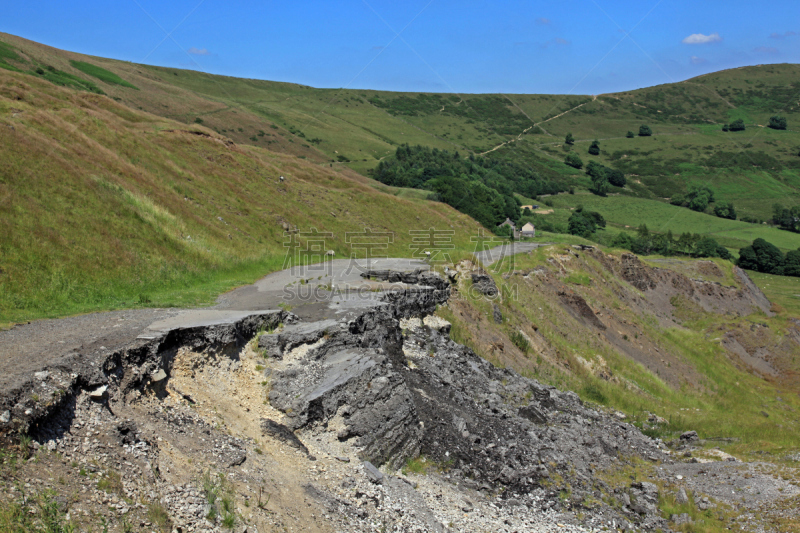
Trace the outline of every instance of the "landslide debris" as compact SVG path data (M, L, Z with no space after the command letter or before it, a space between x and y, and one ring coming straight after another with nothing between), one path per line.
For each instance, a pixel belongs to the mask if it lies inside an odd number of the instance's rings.
M283 311L253 316L231 325L178 330L105 355L94 371L79 368L38 375L39 380L66 380L61 398L46 408L21 410L19 391L2 399L13 414L3 423L8 439L27 429L34 440L37 460L62 473L64 488L80 494L63 506L73 522L88 525L102 519L118 528L129 523L144 529L159 527L156 518L182 530L215 531L233 522L262 532L293 522L310 531L369 531L376 522L396 531L501 530L561 531L597 528L610 521L627 528L666 528L666 523L653 508L602 503L616 495L594 473L638 457L646 461L670 461L662 446L623 421L586 407L575 393L561 391L494 366L449 338L450 324L430 314L450 297L449 283L435 275L419 273L402 288L371 294L367 301L353 302L333 320L303 322ZM39 486L54 486L35 464L26 463L16 470ZM12 500L21 494L10 490L4 497Z

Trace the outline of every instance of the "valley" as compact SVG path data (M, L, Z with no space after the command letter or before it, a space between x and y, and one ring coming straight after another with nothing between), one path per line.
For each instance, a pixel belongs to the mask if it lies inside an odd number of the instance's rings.
M789 272L800 238L775 220L775 203L790 215L800 200L799 65L778 64L727 70L672 84L612 94L578 95L397 93L357 89L325 89L143 65L68 52L0 33L0 505L0 530L17 531L534 531L791 532L799 529L800 483L800 278L738 267L740 252L759 238L773 244ZM537 235L516 240L498 223L534 221ZM574 235L576 213L597 223L592 231ZM638 239L669 246L637 253ZM786 118L785 130L767 127L776 114ZM579 155L581 169L564 163L569 154ZM733 218L719 216L728 202L736 208ZM703 209L689 208L705 193ZM741 118L745 131L729 131Z

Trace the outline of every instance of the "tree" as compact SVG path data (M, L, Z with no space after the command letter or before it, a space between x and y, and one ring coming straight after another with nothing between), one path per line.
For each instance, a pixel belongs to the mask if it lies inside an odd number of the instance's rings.
M790 251L786 254L784 264L784 275L789 276L800 277L800 249Z
M694 257L716 257L716 253L717 243L713 238L705 237L699 241L695 249Z
M628 131L626 135L626 138L634 138L635 136L633 132L632 131Z
M609 183L605 177L602 176L592 180L592 185L589 190L593 193L599 196L607 196L609 188Z
M496 226L493 231L496 236L504 237L513 238L513 231L511 227L507 225L503 225L501 226Z
M590 146L587 152L591 155L599 155L600 153L599 142L595 139Z
M787 130L787 121L785 117L777 116L771 116L769 123L769 127L773 129L780 130Z
M580 236L586 238L596 231L596 227L592 220L581 212L575 211L570 215L568 222L568 231L570 234Z
M745 126L744 121L741 119L737 119L729 125L729 130L732 131L743 131L746 129Z
M569 145L573 145L574 143L574 138L572 133L570 132L571 133L567 133L565 139L565 144Z
M722 245L718 245L717 252L719 257L726 260L731 261L733 261L733 257L729 250L723 246Z
M651 136L652 132L651 128L647 125L641 125L639 129L639 136Z
M693 183L689 186L687 194L687 198L690 199L700 194L706 194L710 200L707 200L711 203L715 202L715 195L714 190L707 186L697 183Z
M578 169L582 168L583 164L582 160L580 158L577 154L573 153L569 153L565 159L565 164L574 168Z
M629 250L633 247L634 238L629 234L624 232L620 232L613 240L611 244L612 247L625 249Z
M686 203L686 199L685 195L678 193L680 194L676 194L670 198L670 203L671 205L680 206L684 206Z
M714 214L718 217L732 220L736 220L737 216L733 204L729 202L722 201L717 203L714 207Z
M736 264L741 268L749 270L758 270L758 259L752 245L750 245L740 249L739 254L739 258Z
M702 191L696 195L692 198L689 201L688 207L693 210L700 212L704 212L708 206L709 202L709 195L704 191Z
M616 187L624 187L626 184L626 179L623 172L617 169L610 169L606 172L606 176L610 184Z
M592 181L592 185L589 190L595 194L601 196L606 196L609 189L609 183L605 172L610 169L592 160L587 167L586 172L590 177Z
M694 257L718 257L729 260L732 258L730 252L724 247L718 244L716 240L710 237L704 237L699 240L695 246Z
M583 211L582 213L584 217L592 221L596 228L600 229L604 229L606 226L606 222L603 216L599 212L591 211Z
M691 209L700 212L704 212L710 203L714 203L714 192L710 187L695 183L690 185L686 195L675 195L671 201L672 205L683 205L687 206Z
M730 129L728 124L724 124L722 127L722 131L724 132L728 132L729 130Z
M774 245L761 238L754 240L752 246L757 258L758 262L759 271L769 273L778 273L782 267L784 262L784 257L781 251Z
M774 204L773 209L773 222L784 230L800 233L800 206L794 206L790 208L786 208L778 204Z
M751 245L741 249L737 264L742 268L768 273L782 275L784 272L784 265L785 259L782 253L777 247L761 238L757 238Z

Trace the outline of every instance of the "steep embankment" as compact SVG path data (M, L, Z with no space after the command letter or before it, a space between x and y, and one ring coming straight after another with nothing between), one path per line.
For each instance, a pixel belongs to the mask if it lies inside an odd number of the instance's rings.
M283 528L290 523L310 531L371 531L376 523L395 531L579 531L618 527L624 530L665 531L687 524L706 532L738 528L740 516L766 531L789 531L798 524L790 510L799 496L793 447L797 425L790 417L798 402L786 393L782 412L771 410L768 421L756 425L748 405L778 390L730 360L694 329L698 316L776 326L778 318L766 316L764 296L739 272L708 261L679 265L683 272L648 267L632 256L564 246L534 250L509 270L509 256L495 278L463 261L440 278L409 263L404 271L368 270L349 279L350 292L323 291L297 308L298 315L279 309L201 325L169 319L150 326L132 342L117 347L81 347L53 364L43 359L0 393L0 429L7 442L0 484L25 478L27 499L14 489L1 493L0 518L9 525L33 527L44 519L87 527L103 522L120 531L135 523L166 531L175 526L205 532L225 527ZM257 292L295 292L304 275L288 272L261 281ZM586 399L622 409L628 414L591 404L547 384L553 381L578 388ZM690 382L661 381L652 374L674 366ZM491 342L493 365L450 337L466 340L482 353ZM36 460L20 463L33 447ZM661 434L669 443L641 434ZM453 317L453 325L432 314ZM741 462L757 454L758 462ZM685 276L692 271L705 281Z
M680 434L696 430L703 443L687 451L682 461L697 465L664 469L694 479L695 503L701 490L739 508L732 516L763 514L772 524L759 523L765 530L790 531L798 525L789 509L796 508L796 498L760 496L762 488L752 477L754 470L783 476L795 483L799 480L797 440L800 430L796 415L800 407L798 382L800 343L800 323L796 316L770 303L743 271L722 260L659 259L645 262L630 254L587 246L573 238L574 246L562 244L536 250L491 267L491 277L466 262L448 273L457 281L450 303L436 313L453 324L451 336L494 363L555 386L578 392L584 400L620 411L620 415L651 435L681 445ZM706 468L706 462L726 459L730 454L749 465L733 462ZM718 476L727 480L736 492L716 489ZM705 531L721 526L707 521ZM692 507L694 521L703 515Z
M630 254L558 245L518 256L494 267L499 292L491 298L484 297L466 279L459 284L459 295L441 315L455 323L455 338L472 346L490 360L561 383L594 398L626 408L640 407L644 397L678 402L672 407L660 406L671 411L676 430L691 422L680 410L699 400L716 402L721 415L731 402L750 398L736 409L742 417L747 410L754 421L763 421L758 395L775 387L796 387L798 342L796 318L782 311L775 316L767 299L742 270L724 261L659 260L649 265ZM725 417L720 415L716 432L735 431ZM794 428L796 424L787 413L774 414ZM724 349L746 336L734 350ZM776 427L774 437L784 442Z
M44 79L0 69L0 323L100 309L141 305L179 306L200 303L235 285L250 282L268 272L282 268L287 251L286 231L321 231L322 237L300 234L296 244L318 259L327 249L348 257L355 249L346 234L370 228L376 232L395 232L383 252L406 257L411 253L409 230L436 228L452 231L453 244L466 248L478 227L473 220L439 203L393 197L362 184L330 168L316 166L304 160L237 143L200 125L190 126L131 109L109 97L57 87ZM315 252L306 246L308 240L321 240Z
M13 489L0 495L0 526L32 528L48 519L54 524L91 528L104 523L121 532L135 524L166 531L174 527L202 531L248 527L263 531L281 528L290 523L309 531L373 531L377 522L392 531L580 531L593 530L609 522L650 530L667 525L657 511L659 487L639 475L622 483L595 474L616 472L646 461L673 463L663 445L608 414L585 407L577 396L493 366L448 337L449 323L429 315L451 297L447 280L415 268L407 271L366 271L353 288L369 288L320 300L333 318L305 321L286 311L263 312L223 323L151 331L126 345L112 349L86 350L53 364L41 359L39 369L25 372L24 387L0 392L0 435L19 446L6 446L6 460L0 467L0 487L21 475L27 480L27 500ZM400 279L404 282L375 290L374 279ZM25 434L32 435L36 461L18 462L32 451ZM46 515L40 509L69 498ZM50 492L47 475L60 479Z

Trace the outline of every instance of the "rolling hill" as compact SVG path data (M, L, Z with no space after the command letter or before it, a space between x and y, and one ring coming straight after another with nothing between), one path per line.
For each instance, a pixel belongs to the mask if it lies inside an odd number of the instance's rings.
M460 95L321 89L286 83L242 79L142 65L62 51L7 34L0 34L0 69L3 154L0 208L4 227L0 279L4 289L4 320L40 315L45 308L78 311L140 302L175 303L172 289L207 286L197 297L204 300L226 287L250 280L283 253L281 223L333 229L339 253L346 248L341 232L355 223L408 232L412 210L428 228L434 220L453 219L465 232L478 226L446 206L425 200L427 191L388 187L370 178L371 172L404 143L510 162L546 181L577 189L579 194L554 197L555 221L583 202L609 219L609 232L629 231L645 220L656 231L709 233L734 251L756 237L764 237L786 250L800 247L800 236L757 224L722 219L669 205L665 200L695 182L711 184L720 200L733 201L740 215L768 220L774 203L796 206L800 193L800 136L797 131L800 65L769 65L724 71L673 84L608 95ZM625 172L628 185L604 199L581 193L591 183L584 173L562 163L567 150ZM786 117L790 128L782 132L763 127L776 112ZM745 132L722 132L721 125L740 118L747 124ZM276 195L278 174L291 174L283 199ZM625 137L645 122L654 130L651 137ZM590 140L600 140L599 156L585 154ZM571 148L562 143L568 131L577 139ZM395 253L408 255L405 243L392 245ZM465 233L458 246L470 248ZM347 191L358 191L360 202Z
M577 140L573 149L585 158L589 141L601 140L600 162L621 169L632 178L622 194L650 198L666 198L683 191L693 181L711 182L722 200L734 201L742 214L767 220L775 202L794 206L800 193L800 138L798 134L800 67L791 63L734 69L671 84L601 96L395 93L365 90L319 89L294 84L233 78L192 71L147 66L65 52L2 33L0 39L21 61L6 58L7 65L36 74L34 69L50 66L69 76L81 77L126 106L185 123L200 123L240 144L250 144L302 157L316 163L347 167L366 175L378 162L406 143L512 160L526 164L544 177L583 187L589 183L584 174L564 165L563 137L571 131ZM99 80L74 67L75 62L89 63L114 74L137 89ZM764 127L775 113L788 118L788 130L777 131ZM747 129L742 132L721 132L721 126L737 119L743 119ZM651 125L653 137L625 138L628 131L636 132L641 124Z
M587 461L585 478L599 481L595 491L579 492L557 473L541 483L551 498L582 513L607 504L629 512L618 500L637 478L658 482L663 520L692 519L681 531L728 531L745 515L780 532L797 530L798 447L800 311L799 279L759 273L750 278L728 261L649 257L645 259L576 236L539 232L538 240L553 243L487 266L473 263L474 237L483 228L474 219L429 197L430 190L393 187L372 179L381 161L392 162L401 146L422 145L419 154L459 162L452 166L484 176L505 172L516 180L550 184L573 193L521 197L519 189L505 192L524 203L544 203L554 224L563 226L579 204L606 217L606 237L647 224L653 232L707 234L734 250L761 236L787 251L800 247L800 236L765 224L723 219L668 203L695 181L713 186L719 199L734 202L740 214L763 220L771 216L772 204L797 205L800 189L797 94L800 89L800 66L776 65L730 70L674 84L609 95L454 95L323 89L147 66L66 52L0 33L0 325L94 311L138 307L187 307L208 304L220 293L286 267L288 244L301 245L301 260L322 260L329 250L344 258L354 252L352 234L368 229L395 234L384 253L404 258L415 254L411 230L443 229L452 244L451 299L432 306L451 338L492 363L484 397L487 413L529 405L535 392L521 389L501 400L511 369L545 384L579 392L581 401L606 412L612 429L629 424L670 444L675 465L699 469L711 462L740 478L737 490L700 508L701 497L724 484L721 474L677 501L678 482L690 475L668 473L659 459L630 460L606 469ZM198 357L207 369L179 359L172 377L186 392L167 395L190 411L205 413L224 434L268 410L274 379L285 377L294 396L298 374L262 351L255 337L236 366L169 345L170 357ZM465 349L437 351L445 341L427 325L418 338L391 316L391 358L411 375L450 379ZM588 192L589 177L562 162L569 151L626 173L627 185L602 198ZM105 490L94 470L90 476L59 453L43 453L21 465L53 481L52 463L61 466L70 484ZM247 454L247 470L268 458L270 483L297 482L299 470L281 448ZM445 457L412 456L402 471L439 469L443 475L455 465ZM767 508L743 498L762 494L744 463L758 464L758 476L775 479ZM62 388L40 396L31 389L10 404L15 410L61 398ZM338 346L340 332L351 343L352 327L326 327L314 341ZM47 321L7 332L14 350L29 329L40 328L61 343ZM540 450L565 414L560 407L543 419ZM133 367L138 380L155 380L161 359ZM6 502L0 506L0 524L28 517ZM329 452L307 472L319 481L319 464L350 464ZM774 113L787 117L789 128L782 132L763 127ZM275 498L305 508L310 485L302 484L303 496ZM36 388L66 369L32 373ZM238 374L238 395L215 380ZM743 119L745 132L722 132L722 124ZM210 458L210 448L186 463L192 471ZM681 434L698 430L703 439L688 448ZM470 383L456 380L451 390L467 399ZM134 402L161 402L155 394L124 396ZM79 409L110 409L83 396ZM652 136L627 136L644 123L653 128ZM609 443L580 438L580 445L601 450ZM135 433L129 419L108 434ZM384 375L359 388L372 396ZM586 148L597 138L601 154L590 157ZM458 449L435 439L433 452ZM506 467L510 438L498 450ZM5 468L17 468L15 455L6 455ZM562 144L569 132L577 138L573 147ZM320 278L297 281L322 287ZM592 424L579 416L569 426ZM194 447L198 438L179 430ZM548 406L549 392L534 401ZM608 454L626 460L613 445ZM111 357L102 345L96 357ZM321 443L318 431L306 441ZM270 446L272 436L256 433Z
M397 238L387 246L387 254L409 255L410 229L447 228L458 248L470 247L469 236L480 228L474 221L443 204L379 191L353 179L344 172L288 155L232 141L199 124L188 125L132 108L99 93L60 87L47 78L0 70L0 323L103 309L136 306L185 306L206 302L221 292L284 267L288 230L324 232L324 249L346 257L352 252L346 233L371 230L396 232ZM299 236L302 249L313 236Z

